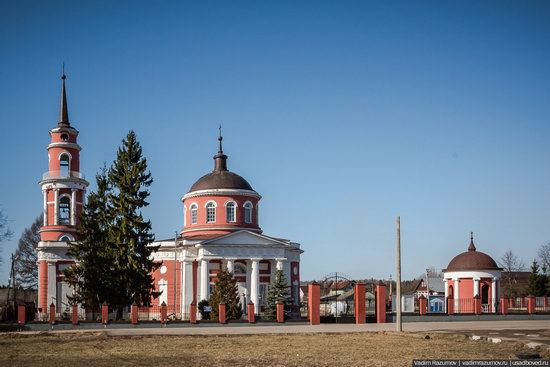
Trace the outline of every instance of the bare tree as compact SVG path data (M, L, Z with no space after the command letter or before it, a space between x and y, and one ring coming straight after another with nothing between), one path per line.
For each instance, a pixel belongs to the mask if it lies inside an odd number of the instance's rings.
M15 275L18 286L28 289L36 289L38 284L38 274L36 249L40 240L40 235L39 231L43 221L43 216L41 215L34 221L30 228L26 228L23 232L18 242L18 246L15 255Z
M547 242L549 243L543 245L539 248L538 253L539 261L543 269L545 270L546 274L550 274L550 242Z
M517 272L525 271L525 265L521 259L510 250L509 250L500 258L499 265L503 270L502 275L503 287L504 293L509 297L515 294L517 285Z
M0 245L3 241L11 239L13 233L9 227L8 224L8 219L6 215L4 213L2 209L0 209ZM2 259L0 255L0 266L2 263ZM1 246L0 249L1 251Z

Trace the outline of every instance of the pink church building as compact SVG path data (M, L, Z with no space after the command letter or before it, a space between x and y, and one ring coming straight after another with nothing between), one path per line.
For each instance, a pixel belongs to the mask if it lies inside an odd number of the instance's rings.
M259 204L261 197L244 178L228 170L227 158L222 149L221 131L218 140L218 151L214 158L214 169L197 180L182 197L183 211L183 228L177 237L152 243L161 247L152 257L161 264L152 275L157 289L163 293L152 301L154 307L166 302L169 312L180 318L189 319L190 303L208 299L217 280L216 275L222 268L233 272L237 282L244 312L249 301L255 304L255 313L259 314L265 304L269 285L277 269L283 270L290 287L290 291L295 308L299 308L300 284L300 245L287 239L265 235L260 227ZM39 275L39 307L44 313L52 302L58 312L69 309L67 297L72 293L71 287L64 281L63 270L76 262L67 255L69 241L74 241L78 217L82 209L88 184L80 170L80 147L77 143L78 132L69 121L65 82L66 76L62 75L61 110L59 122L50 132L51 141L48 147L49 168L40 182L44 197L43 205L44 222L40 232L41 240L37 248Z

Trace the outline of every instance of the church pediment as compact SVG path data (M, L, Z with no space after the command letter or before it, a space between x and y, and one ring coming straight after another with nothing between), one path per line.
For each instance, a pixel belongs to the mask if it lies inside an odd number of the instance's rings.
M258 246L281 247L289 247L290 245L288 242L252 232L244 230L213 239L201 242L200 244L204 246L249 246Z

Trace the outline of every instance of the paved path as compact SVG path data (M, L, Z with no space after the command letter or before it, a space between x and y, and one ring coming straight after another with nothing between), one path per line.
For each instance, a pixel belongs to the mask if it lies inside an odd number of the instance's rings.
M323 324L316 326L289 323L282 325L260 325L248 326L247 324L221 325L212 324L208 325L193 325L161 327L152 327L142 328L138 327L122 328L90 329L62 330L54 330L48 332L61 333L82 333L104 331L110 336L141 336L164 335L236 335L269 334L314 333L343 333L389 331L395 331L395 324L365 324L361 325L349 324ZM529 330L550 330L550 320L527 320L517 321L480 321L440 322L415 322L402 324L404 331L413 332L449 332L485 334L507 330L510 335L514 334L536 335L529 334ZM39 333L37 332L24 332L28 333Z

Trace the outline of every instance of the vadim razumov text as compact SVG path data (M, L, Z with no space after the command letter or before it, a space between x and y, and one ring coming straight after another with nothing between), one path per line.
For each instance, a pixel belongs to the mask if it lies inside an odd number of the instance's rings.
M509 367L513 366L517 367L538 366L546 366L550 367L550 360L412 360L412 367L433 366L445 366L478 367L485 367L498 366Z

